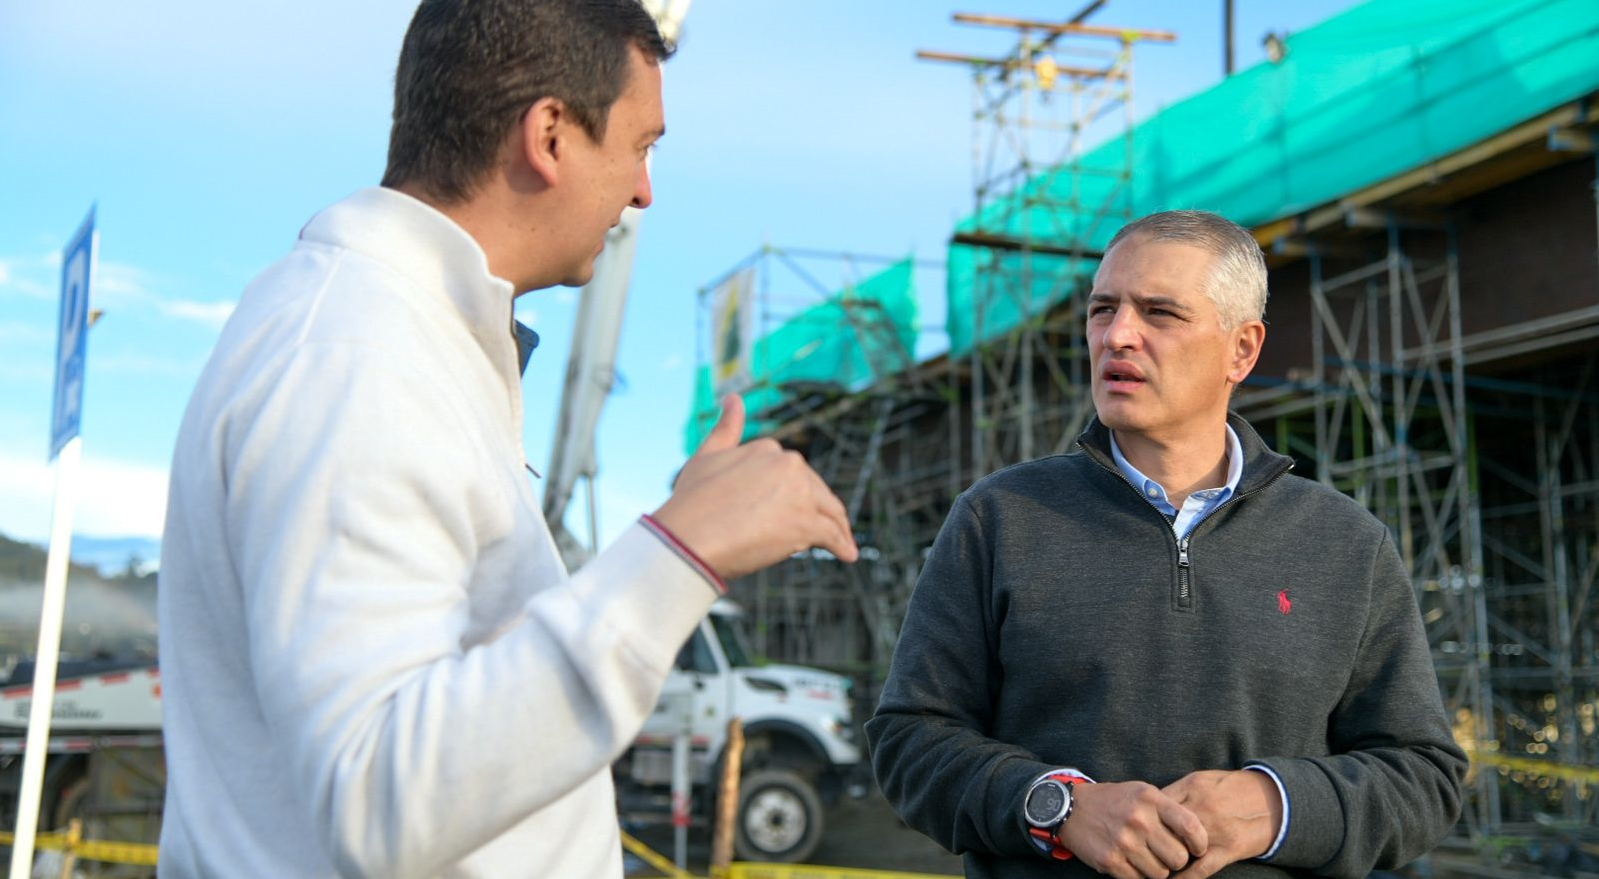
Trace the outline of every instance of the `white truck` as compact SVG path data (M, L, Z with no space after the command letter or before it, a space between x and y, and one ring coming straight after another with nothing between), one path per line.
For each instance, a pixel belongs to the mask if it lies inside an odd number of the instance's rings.
M84 818L83 836L88 839L154 843L158 837L164 792L165 768L161 734L161 687L158 668L146 659L63 661L59 668L38 822L39 831L64 830L70 818ZM0 827L10 830L15 823L24 748L32 697L33 669L31 661L0 669ZM154 869L133 864L101 866L93 875L105 877L149 877Z
M694 789L690 811L700 825L709 825L727 741L727 721L740 717L745 739L734 834L735 853L741 860L795 862L807 859L819 842L825 826L824 810L846 793L859 793L854 776L862 767L847 678L817 669L786 665L754 665L742 633L742 610L726 599L718 601L680 652L655 711L632 746L614 766L623 821L650 822L668 818L671 804L672 744L683 722L669 707L687 701L692 747L689 772Z

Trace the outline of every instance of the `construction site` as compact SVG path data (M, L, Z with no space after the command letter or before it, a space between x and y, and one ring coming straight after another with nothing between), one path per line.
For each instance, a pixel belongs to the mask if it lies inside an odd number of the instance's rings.
M1014 50L991 58L930 49L922 61L968 69L973 120L973 209L950 233L944 269L948 350L917 357L916 260L848 258L766 246L703 289L700 371L684 443L691 450L714 422L720 392L743 393L752 430L802 452L844 502L863 554L854 566L814 552L732 584L730 594L751 612L756 651L769 660L819 666L852 676L860 715L870 716L924 559L954 499L978 478L1013 463L1067 452L1095 412L1088 388L1084 301L1105 246L1124 223L1157 209L1210 209L1252 230L1269 263L1268 337L1262 357L1232 405L1296 470L1354 497L1388 526L1412 579L1456 740L1472 759L1464 813L1447 847L1488 869L1521 865L1567 875L1599 869L1580 858L1599 844L1599 177L1599 9L1591 0L1515 0L1442 17L1426 3L1372 0L1267 48L1270 60L1138 121L1133 72L1140 45L1174 38L1153 23L1099 21L1096 3L1072 19L1049 22L966 15L958 23L1014 33ZM819 283L814 261L845 263L846 284Z

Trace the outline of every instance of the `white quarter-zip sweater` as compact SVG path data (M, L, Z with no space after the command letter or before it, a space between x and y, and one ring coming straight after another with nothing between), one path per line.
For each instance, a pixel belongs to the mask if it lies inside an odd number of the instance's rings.
M556 551L523 468L519 368L511 328L513 288L492 275L477 242L444 215L400 192L372 187L313 217L290 254L251 283L226 327L187 408L174 457L160 577L159 611L168 785L159 871L163 877L618 877L622 873L610 765L646 717L679 647L717 595L713 585L645 522L636 525L586 567L569 577Z

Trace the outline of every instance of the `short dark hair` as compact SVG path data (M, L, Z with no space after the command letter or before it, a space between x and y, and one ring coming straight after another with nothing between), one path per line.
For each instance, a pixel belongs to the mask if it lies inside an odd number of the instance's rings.
M529 106L546 96L560 100L585 132L596 141L603 140L609 110L627 83L630 48L635 46L657 62L670 56L673 49L664 42L654 20L637 0L421 0L404 38L395 79L395 100L387 166L382 182L386 186L411 185L445 204L464 201L496 163L500 149Z

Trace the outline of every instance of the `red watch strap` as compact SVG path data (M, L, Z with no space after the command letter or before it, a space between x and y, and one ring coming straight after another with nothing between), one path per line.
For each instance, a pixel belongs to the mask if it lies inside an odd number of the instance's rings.
M1071 859L1073 856L1071 852L1060 845L1060 844L1050 832L1041 828L1029 828L1030 834L1036 839L1050 847L1049 854L1051 858L1062 861Z

